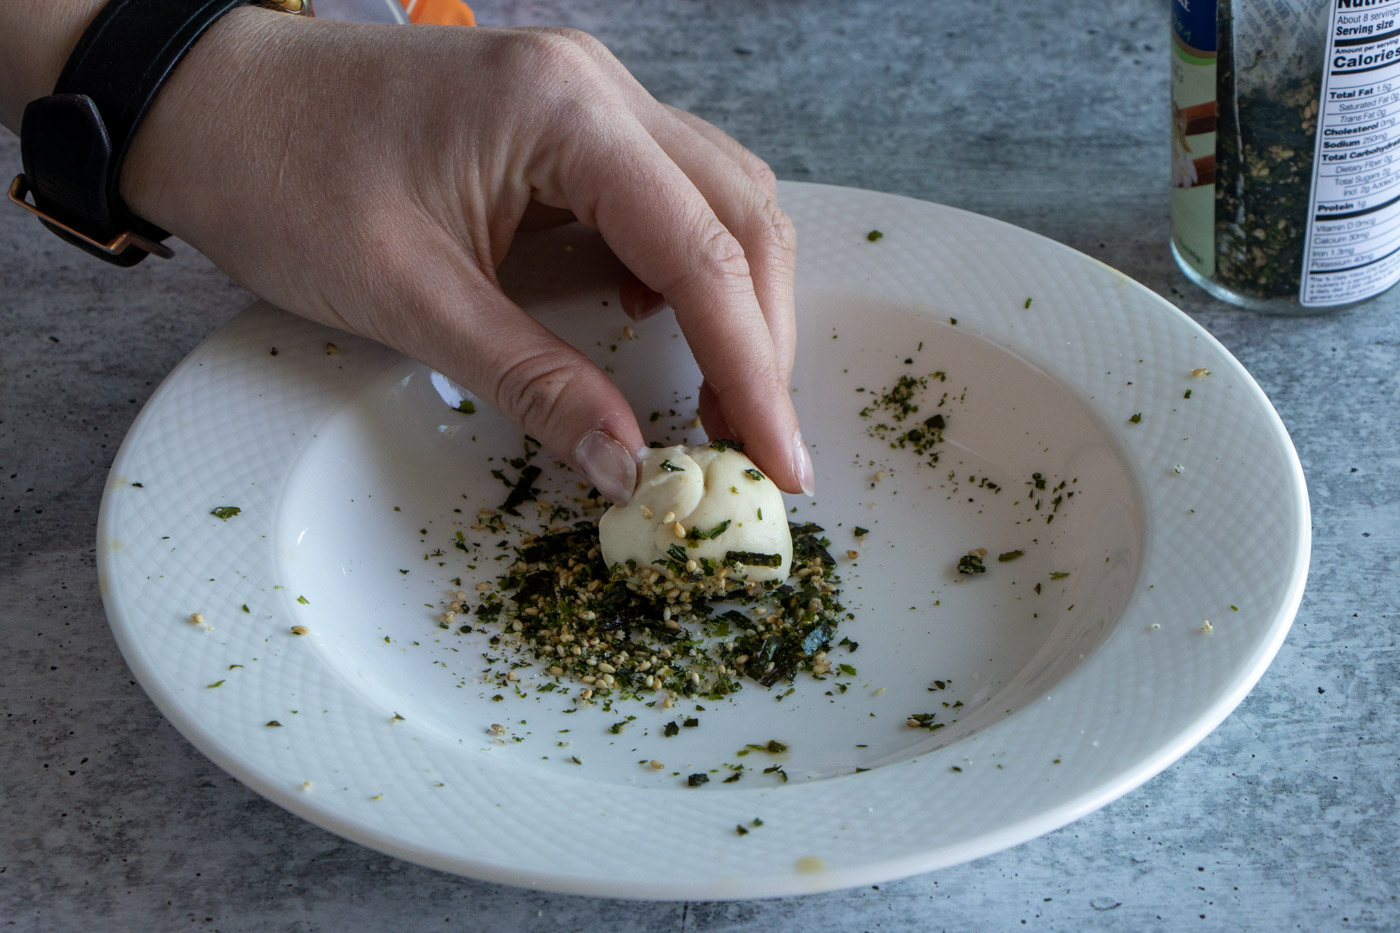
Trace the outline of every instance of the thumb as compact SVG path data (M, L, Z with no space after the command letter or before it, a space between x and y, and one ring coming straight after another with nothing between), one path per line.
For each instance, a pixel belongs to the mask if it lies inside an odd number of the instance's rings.
M547 449L582 474L611 502L627 502L636 486L638 457L645 446L634 414L621 392L598 366L525 313L497 289L476 289L470 313L447 313L438 318L447 332L429 340L426 352L408 351L414 356L457 381L488 402Z

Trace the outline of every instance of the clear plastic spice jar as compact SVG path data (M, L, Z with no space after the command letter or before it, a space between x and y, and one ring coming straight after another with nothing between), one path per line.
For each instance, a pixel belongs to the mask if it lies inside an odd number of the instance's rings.
M1346 307L1374 298L1400 281L1400 0L1174 0L1172 20L1172 253L1187 276L1215 297L1239 306L1272 313L1312 313Z

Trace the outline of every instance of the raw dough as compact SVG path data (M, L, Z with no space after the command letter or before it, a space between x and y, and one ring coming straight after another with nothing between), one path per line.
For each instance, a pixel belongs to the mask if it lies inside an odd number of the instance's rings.
M631 501L624 506L612 505L601 518L599 528L603 558L612 567L632 560L639 571L667 558L670 547L680 544L688 560L708 558L720 565L733 552L781 556L781 563L774 567L750 565L731 569L729 576L761 582L786 580L791 563L792 541L781 492L740 450L722 441L708 446L689 448L682 446L648 449L642 458L640 483Z

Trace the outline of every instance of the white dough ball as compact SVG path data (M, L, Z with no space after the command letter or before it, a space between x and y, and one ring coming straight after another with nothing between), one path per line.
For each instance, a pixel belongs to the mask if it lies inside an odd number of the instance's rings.
M791 565L792 541L781 491L740 451L721 442L715 445L690 448L682 446L648 449L642 457L640 482L629 504L611 506L599 521L602 555L610 567L632 560L638 570L667 559L672 546L681 545L688 560L708 558L720 564L732 553L779 555L778 566L744 565L743 572L731 571L731 576L761 582L786 580Z

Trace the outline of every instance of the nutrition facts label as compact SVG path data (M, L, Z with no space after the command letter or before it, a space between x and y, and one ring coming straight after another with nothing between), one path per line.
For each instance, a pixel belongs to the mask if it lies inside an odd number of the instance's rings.
M1321 86L1309 227L1299 293L1301 305L1319 307L1362 300L1380 292L1400 280L1400 0L1335 0Z

